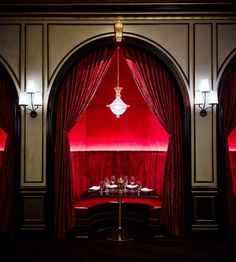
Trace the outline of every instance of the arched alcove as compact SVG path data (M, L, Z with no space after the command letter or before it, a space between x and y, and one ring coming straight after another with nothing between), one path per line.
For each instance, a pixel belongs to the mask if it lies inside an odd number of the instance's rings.
M229 152L230 156L230 160L231 172L232 182L233 194L236 199L236 127L234 127L234 128L228 137Z
M181 77L176 68L169 58L155 46L140 39L136 39L127 35L123 40L121 48L127 49L137 49L144 53L149 57L155 57L161 67L159 68L164 68L170 78L171 83L176 87L171 95L172 99L176 99L176 103L179 111L176 113L180 120L180 129L176 131L181 134L182 138L180 144L181 151L177 152L174 148L171 154L175 153L176 157L179 153L181 160L181 169L183 166L183 171L180 178L172 178L179 187L176 191L181 190L181 199L179 199L182 203L185 202L185 209L187 206L186 195L189 193L190 179L186 177L190 170L190 119L190 109L188 95L184 82ZM93 41L77 50L67 61L62 67L55 79L51 91L49 98L48 107L48 168L48 173L53 174L48 182L49 187L48 191L53 192L54 190L54 198L57 194L54 182L59 183L58 179L54 180L57 175L53 165L51 165L62 161L56 160L57 156L55 153L55 146L57 142L56 130L60 130L56 126L55 121L62 121L59 120L57 111L59 107L59 102L58 97L64 97L60 94L60 89L64 82L64 90L66 90L65 85L65 81L73 68L77 64L96 50L103 49L109 49L114 50L115 46L114 38L110 37L103 37L105 38ZM88 125L95 125L95 122L100 124L102 120L101 114L94 122L89 123L86 119L91 113L92 111L97 110L99 105L98 100L104 104L104 114L111 114L105 106L109 103L113 101L115 93L114 92L113 87L112 78L115 79L113 71L113 76L108 76L110 80L107 79L105 74L102 80L110 83L106 86L101 86L102 81L93 97L86 106L86 111L83 109L84 114L80 115L79 121L76 123L77 119L73 123L68 130L67 139L75 140L76 135L80 134L80 141L75 143L70 147L74 151L79 148L85 151L89 151L94 145L90 148L91 144L84 142L84 133ZM161 143L156 140L156 145L153 147L140 138L139 145L135 144L135 139L137 142L139 133L137 136L132 142L131 144L125 144L124 141L117 139L116 135L114 136L115 140L109 140L110 145L105 150L111 150L113 142L119 140L121 147L118 147L118 150L124 150L147 151L151 148L156 150ZM140 97L137 98L130 96L130 104L132 103L132 99L139 99L140 105L145 104L147 113L145 117L153 123L156 121L154 129L158 127L162 134L164 141L169 136L165 134L164 128L156 118L155 114L147 105L143 96L139 93ZM55 232L58 237L64 236L73 223L73 213L71 211L72 217L66 213L70 222L63 221L65 231ZM100 128L97 132L95 131L89 136L93 136L97 142L95 149L104 148L100 140L96 140L105 131ZM180 228L178 224L178 234L182 236L185 222L187 209L183 210L181 204L181 216L183 219ZM127 83L124 83L124 88L122 91L122 97L127 104L129 104L129 97L126 93L126 89ZM133 82L133 84L129 84L133 89L136 83L132 78L131 74L126 73L129 83ZM129 110L132 111L132 104L131 107L127 109L127 114L122 115L119 120L124 121L127 120ZM121 75L120 79L126 70L127 73L127 65L122 64L124 71ZM158 136L154 132L152 134L153 142ZM112 62L105 73L108 75L109 67L112 71ZM131 138L126 129L124 130L127 137ZM135 117L141 117L141 113L133 117L135 123ZM55 212L54 218L58 219L58 215ZM52 221L51 221L54 227L59 227ZM111 89L111 93L107 95L108 89ZM69 200L74 196L70 193ZM56 199L51 198L52 204ZM141 123L143 121L138 121L135 124ZM179 161L178 156L174 161ZM113 120L111 120L110 127L111 128ZM124 127L127 123L123 121L123 123ZM66 172L62 166L62 172ZM125 59L121 62L125 64ZM107 98L103 100L105 94ZM100 96L100 100L95 98ZM140 126L140 131L142 131L142 126ZM146 129L146 135L149 133ZM164 146L166 149L166 140ZM67 90L70 88L68 84ZM138 126L135 128L137 132ZM69 227L67 223L71 223ZM66 140L63 144L67 143ZM91 143L91 137L89 138Z
M2 214L0 217L0 233L12 234L17 228L18 217L17 208L19 208L19 199L18 194L19 190L20 168L20 113L18 105L18 96L16 87L7 69L0 62L0 134L0 213Z
M0 127L0 169L1 171L3 160L3 156L6 142L7 136L7 135Z
M236 56L234 55L225 67L224 71L221 76L219 84L219 107L218 114L219 112L218 137L219 144L218 149L218 174L220 193L220 207L221 211L219 216L221 227L222 232L227 235L232 237L236 235L236 168L235 170L236 162L235 156L236 132L236 112L235 108L236 100Z

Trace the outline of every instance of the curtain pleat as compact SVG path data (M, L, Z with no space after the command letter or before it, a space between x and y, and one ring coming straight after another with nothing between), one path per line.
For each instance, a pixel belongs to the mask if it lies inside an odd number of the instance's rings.
M150 108L154 113L169 135L169 142L164 176L163 180L162 197L162 203L161 222L166 224L168 231L171 235L178 236L182 235L184 232L183 228L184 224L184 198L183 177L184 173L183 160L184 148L183 150L184 116L181 110L181 102L179 93L177 92L178 88L167 68L154 56L140 49L136 48L124 47L124 52L129 68L140 91Z
M228 231L228 235L232 236L236 234L236 200L233 193L232 173L230 163L230 155L228 141L228 137L232 131L236 126L236 64L234 66L224 82L223 88L219 94L219 104L221 108L221 121L222 143L222 156L225 156L222 160L222 164L223 166L222 170L224 176L226 180L226 188L228 208L227 207L228 213L229 222Z
M3 161L4 151L0 151L0 174L1 172Z
M55 179L54 201L55 207L54 235L58 238L63 238L75 225L75 219L73 202L71 164L70 157L69 132L88 105L102 80L111 62L111 57L114 52L112 48L103 48L92 52L78 61L66 76L59 89L58 96L55 106L55 119L56 123L55 130Z
M16 155L15 122L16 116L17 100L16 96L13 92L14 88L13 84L5 69L0 65L0 127L7 135L4 152L2 157L2 161L0 173L0 233L9 233L13 232L14 228L14 219L13 215L14 205L14 191L15 171Z

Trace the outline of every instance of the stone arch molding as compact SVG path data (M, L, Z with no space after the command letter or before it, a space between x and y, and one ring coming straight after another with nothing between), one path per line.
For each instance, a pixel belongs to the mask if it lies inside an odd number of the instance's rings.
M141 41L144 45L143 46L144 49L147 43L153 50L157 50L163 60L167 60L167 65L171 70L175 77L179 85L182 89L181 91L183 100L187 93L188 100L190 97L189 90L188 86L189 86L188 80L181 67L171 54L159 44L147 38L136 34L128 33L123 33L123 37ZM58 76L68 60L83 48L86 48L86 46L96 42L97 41L107 38L114 39L114 33L108 33L102 35L96 36L85 41L79 44L68 52L61 60L54 71L49 81L46 100L48 101L51 92L54 87L55 81Z
M12 69L2 56L0 54L0 63L5 69L8 73L12 80L16 89L18 95L19 97L20 91L20 86L16 76L14 73L14 71Z
M222 88L221 85L222 78L224 77L225 73L228 73L225 71L228 71L230 66L232 62L236 61L236 48L234 49L233 49L225 59L222 64L218 73L217 78L216 85L218 93L220 91L219 88Z

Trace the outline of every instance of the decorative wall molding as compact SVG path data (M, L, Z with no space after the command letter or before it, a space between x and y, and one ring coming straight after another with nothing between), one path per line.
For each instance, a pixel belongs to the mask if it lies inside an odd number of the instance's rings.
M83 17L94 16L102 17L115 16L119 15L125 17L136 17L145 15L152 16L158 16L163 18L167 18L174 15L177 18L192 17L211 18L215 17L219 18L232 17L236 17L236 3L163 3L153 3L144 2L120 3L111 1L110 3L84 3L18 3L4 3L0 4L0 16L5 17L13 16L18 17L27 17L31 16L38 17L66 17L71 16L75 17L78 16Z
M195 231L219 231L219 222L218 211L219 207L218 198L218 188L205 188L201 187L203 188L195 188L192 192L193 204L193 208L192 213L193 211L192 220L192 230Z
M45 207L45 198L46 190L44 187L40 188L36 187L31 187L33 188L21 188L20 192L22 205L22 215L20 219L21 221L20 226L20 230L23 231L27 230L28 231L46 231Z

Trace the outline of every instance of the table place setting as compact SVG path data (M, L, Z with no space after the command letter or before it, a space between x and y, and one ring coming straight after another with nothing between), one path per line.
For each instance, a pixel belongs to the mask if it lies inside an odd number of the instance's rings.
M142 192L152 192L153 190L153 189L145 187L144 187L140 189Z
M134 185L129 184L125 186L127 187L125 188L132 189L137 189L138 187L138 185Z
M119 186L116 184L110 184L112 185L108 185L108 189L115 189Z
M100 186L93 186L89 188L89 191L96 191L100 190Z
M122 179L124 193L126 194L128 191L133 194L133 193L137 192L139 193L141 192L145 194L146 193L154 192L154 189L146 187L142 187L142 183L140 180L136 180L134 176L130 176L132 177L124 177L124 179ZM96 185L89 187L88 191L91 192L101 192L102 195L104 191L105 192L113 192L119 189L119 178L117 181L114 175L110 177L105 177L103 181L102 179L99 183L99 185Z

